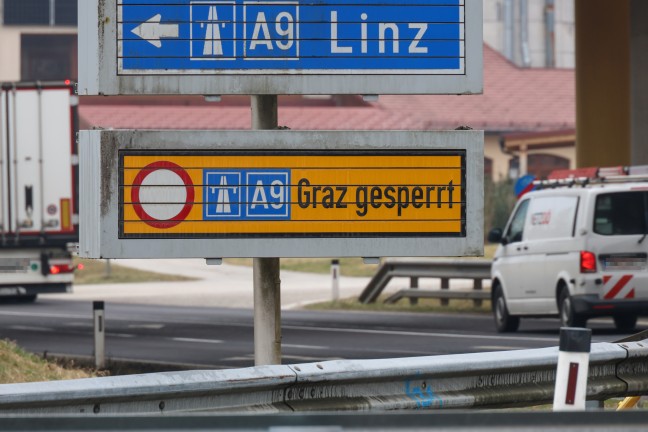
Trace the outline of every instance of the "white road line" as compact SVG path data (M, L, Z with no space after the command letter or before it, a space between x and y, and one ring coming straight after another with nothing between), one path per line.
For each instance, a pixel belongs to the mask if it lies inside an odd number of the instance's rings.
M181 342L201 343L218 344L223 343L223 341L221 340L206 339L188 338L170 338L171 340Z
M134 338L137 336L132 334L116 333L108 333L107 331L106 336L109 337L128 338Z
M8 327L10 328L10 329L22 331L26 331L47 332L52 332L55 330L51 328L40 327L34 326L29 326L13 325Z
M231 362L237 361L235 362L245 361L249 361L254 359L254 354L250 354L246 356L238 356L225 358L221 360L222 362L229 361L233 361Z
M303 349L322 350L326 350L330 349L330 347L324 346L314 346L308 345L288 344L282 344L282 348L288 348Z
M4 311L0 311L0 315L15 316L39 317L56 318L64 318L87 319L92 319L92 314L91 312L85 315L62 314L50 313L26 312Z
M146 329L159 330L165 327L165 325L163 324L131 324L127 326L129 327L127 328L136 329Z
M382 334L408 336L433 337L437 337L463 339L478 339L502 341L500 340L521 341L529 342L533 341L558 343L559 339L558 336L551 338L543 338L516 336L488 335L478 335L451 333L435 333L404 331L382 330L333 328L325 327L291 326L283 326L282 329L299 330L305 330L309 331L366 334ZM21 316L49 317L60 318L80 318L91 319L90 314L86 315L54 314L27 312L1 311L0 315ZM238 327L253 327L253 324L231 323L212 323L212 325L218 325ZM168 322L179 323L185 323L200 324L199 321L174 320ZM122 321L127 320L115 318L116 321Z
M450 333L434 333L420 332L404 331L382 330L360 329L329 328L325 327L290 326L284 326L283 329L302 330L325 332L352 333L366 334L410 336L431 337L441 337L463 339L472 339L495 340L499 341L504 340L527 341L535 341L552 342L557 343L559 340L558 335L554 338L539 338L519 337L495 335L477 335Z

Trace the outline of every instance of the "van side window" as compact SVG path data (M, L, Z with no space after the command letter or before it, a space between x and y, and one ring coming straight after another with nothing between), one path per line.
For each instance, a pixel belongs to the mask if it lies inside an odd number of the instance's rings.
M594 218L594 232L603 235L633 235L646 233L645 196L646 192L618 192L598 195L596 199Z
M530 200L526 200L521 202L511 221L506 234L506 235L503 237L507 239L508 243L512 243L521 241L525 224L528 209Z

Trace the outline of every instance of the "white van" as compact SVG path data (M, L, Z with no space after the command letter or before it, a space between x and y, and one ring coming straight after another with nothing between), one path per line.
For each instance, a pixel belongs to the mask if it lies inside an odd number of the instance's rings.
M648 314L648 177L627 176L550 182L549 188L535 191L526 194L518 201L504 230L494 229L489 234L489 242L500 242L492 266L492 307L496 327L499 332L512 332L518 329L521 317L559 316L563 326L585 327L588 318L599 316L612 316L618 330L633 330L638 316Z

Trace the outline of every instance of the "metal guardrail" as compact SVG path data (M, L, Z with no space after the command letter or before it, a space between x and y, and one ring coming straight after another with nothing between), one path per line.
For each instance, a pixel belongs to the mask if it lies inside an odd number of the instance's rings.
M191 371L97 378L54 382L0 385L0 415L13 414L22 415L169 414L191 411L231 412L250 411L261 413L325 410L380 410L474 408L535 405L552 402L558 353L557 347L530 350L376 360L345 360L293 365L263 366L237 370ZM601 400L616 397L648 395L648 338L638 342L592 344L587 389L588 399Z
M436 413L432 416L423 412L379 413L299 413L259 415L185 414L176 414L161 416L105 416L81 417L0 417L3 432L55 432L90 431L94 430L131 432L170 431L219 431L258 432L262 431L279 432L376 432L465 431L532 432L552 430L583 432L588 431L645 432L648 421L648 411L635 410L622 412L609 411L555 412L540 411L526 412L492 412L458 411Z
M490 279L491 260L404 260L386 260L375 274L359 297L361 303L374 303L393 277L410 277L410 288L402 290L386 299L385 303L393 303L403 298L409 298L413 304L417 298L440 298L442 305L447 305L448 299L473 299L475 306L481 306L482 299L490 299L490 291L482 291L483 279ZM449 279L473 279L473 291L450 291ZM418 278L441 278L441 290L423 290L418 288Z

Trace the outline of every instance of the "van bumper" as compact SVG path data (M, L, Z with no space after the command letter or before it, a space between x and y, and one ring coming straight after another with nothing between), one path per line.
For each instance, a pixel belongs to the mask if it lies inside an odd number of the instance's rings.
M621 313L629 313L639 315L648 315L648 300L604 300L595 295L572 296L572 303L575 313L590 316L609 316Z

